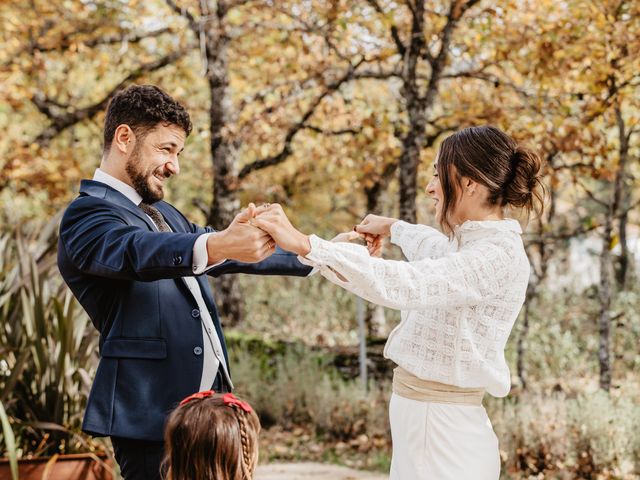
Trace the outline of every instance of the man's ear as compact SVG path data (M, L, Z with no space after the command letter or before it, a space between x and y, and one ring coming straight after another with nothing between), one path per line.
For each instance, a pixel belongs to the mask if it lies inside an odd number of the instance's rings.
M131 151L135 145L136 138L134 133L130 127L125 124L120 124L116 129L114 134L114 138L112 144L120 153L125 155Z

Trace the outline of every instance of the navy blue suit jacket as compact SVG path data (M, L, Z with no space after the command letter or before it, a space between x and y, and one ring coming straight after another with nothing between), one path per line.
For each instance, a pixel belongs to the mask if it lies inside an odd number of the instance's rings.
M169 411L183 398L199 389L203 365L203 340L200 314L196 302L180 277L192 276L193 247L198 235L214 230L197 226L187 220L177 209L165 202L155 203L174 233L157 233L148 216L122 194L101 182L83 180L79 196L68 206L61 223L58 250L58 267L64 279L100 333L100 360L89 398L82 429L93 435L103 435L155 441L162 440L165 419ZM299 263L295 255L279 250L266 260L253 264L227 261L206 273L216 276L227 273L279 274L305 276L311 269ZM205 276L198 275L197 279L227 358L227 352L211 289Z

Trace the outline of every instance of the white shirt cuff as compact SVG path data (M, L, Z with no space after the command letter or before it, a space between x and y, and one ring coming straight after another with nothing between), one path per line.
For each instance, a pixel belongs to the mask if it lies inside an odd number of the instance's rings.
M391 243L397 245L406 229L411 227L411 224L401 220L398 220L391 225L390 232L390 239Z
M193 263L192 268L194 275L199 275L204 273L208 270L226 261L226 258L214 264L208 265L207 238L214 233L201 234L196 241L193 248Z

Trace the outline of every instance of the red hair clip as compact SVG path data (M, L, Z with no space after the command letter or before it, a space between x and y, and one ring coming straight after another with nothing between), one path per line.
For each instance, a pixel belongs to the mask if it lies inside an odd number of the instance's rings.
M252 412L251 406L246 402L240 400L231 393L227 393L223 395L223 402L227 405L232 407L236 406L248 413Z
M180 402L180 406L181 406L187 403L192 400L199 399L201 399L213 396L216 393L212 390L205 390L207 391L203 391L195 393L187 397Z

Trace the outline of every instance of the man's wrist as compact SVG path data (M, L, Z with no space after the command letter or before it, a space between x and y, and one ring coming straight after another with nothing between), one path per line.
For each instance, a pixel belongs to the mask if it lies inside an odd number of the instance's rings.
M226 244L226 229L212 234L207 238L208 265L218 263L227 258L228 254Z

